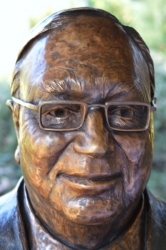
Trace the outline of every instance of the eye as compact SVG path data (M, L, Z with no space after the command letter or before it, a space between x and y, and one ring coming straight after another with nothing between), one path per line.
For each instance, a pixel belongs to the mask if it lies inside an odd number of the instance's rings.
M108 111L108 115L111 116L120 116L120 117L125 119L126 117L126 119L129 118L133 118L133 116L135 116L137 112L137 110L136 110L130 106L112 106L114 107L110 107Z
M69 115L70 111L64 108L56 108L58 109L51 110L46 114L49 115L53 117L60 118L65 118Z
M81 109L80 105L76 104L67 105L65 104L56 105L54 104L48 104L43 106L41 112L42 116L48 119L54 118L55 119L62 120L70 118L73 119L77 117L75 116L80 116Z
M118 109L116 109L118 110L114 113L124 118L129 118L133 117L134 113L134 110L131 108L127 107L123 107Z

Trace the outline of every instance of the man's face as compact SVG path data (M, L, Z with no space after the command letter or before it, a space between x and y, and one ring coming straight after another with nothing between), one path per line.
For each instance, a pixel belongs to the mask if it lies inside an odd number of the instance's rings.
M102 108L89 110L82 127L76 131L60 132L47 131L40 129L38 113L27 108L21 107L20 112L20 122L19 140L21 159L21 166L31 203L38 214L47 224L51 223L52 217L57 212L63 217L79 224L98 224L108 222L115 223L117 218L123 218L133 210L138 202L149 178L152 155L153 132L151 126L144 132L125 132L111 131L107 125ZM134 80L148 84L149 79L147 67L139 52L133 47L139 59L133 58L131 48L124 32L109 20L102 17L98 18L89 17L88 21L80 17L62 30L53 31L48 35L33 44L24 61L21 73L21 100L38 105L41 101L60 100L80 101L91 104L103 104L110 101L120 102L135 101L150 103L145 98ZM134 60L137 61L138 75L134 67Z

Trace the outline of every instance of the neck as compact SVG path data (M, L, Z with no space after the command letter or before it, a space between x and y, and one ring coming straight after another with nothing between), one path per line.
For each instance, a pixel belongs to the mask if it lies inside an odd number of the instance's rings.
M54 216L54 223L49 224L49 227L40 217L39 219L42 225L51 233L53 237L57 239L61 242L70 247L76 249L97 249L102 246L107 244L108 243L107 238L107 234L109 234L110 230L110 226L109 224L103 225L79 225L64 218L60 215L57 213L55 218Z
M43 206L37 208L32 206L34 210L36 215L41 223L50 234L61 242L70 247L74 249L97 249L112 242L116 238L123 232L129 223L128 222L132 220L132 217L135 217L137 212L140 207L138 203L131 217L131 211L127 214L122 214L117 218L112 221L110 220L106 223L98 225L83 225L77 224L65 218L65 216L54 210L49 208L49 213L43 213ZM48 206L45 203L44 206Z

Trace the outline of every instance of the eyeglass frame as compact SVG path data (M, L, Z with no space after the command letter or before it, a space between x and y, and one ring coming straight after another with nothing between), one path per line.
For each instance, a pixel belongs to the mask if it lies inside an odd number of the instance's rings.
M104 104L88 104L84 102L78 101L42 101L37 105L36 105L23 101L12 96L12 100L16 103L29 109L40 112L39 113L39 127L44 130L49 131L63 132L68 131L73 131L77 130L82 127L85 120L86 114L87 114L87 110L90 108L91 110L103 107L105 111L105 116L107 124L109 128L109 129L117 131L124 131L131 132L144 131L148 128L150 120L150 112L152 112L156 111L156 98L153 99L152 103L153 105L147 103L137 102L107 102ZM75 128L70 128L64 129L58 128L60 129L48 128L44 127L41 122L41 107L45 104L55 104L61 103L59 104L79 104L83 106L84 107L83 110L82 120L79 126ZM110 105L134 105L147 106L148 108L148 116L147 120L146 125L144 128L140 129L127 129L113 128L109 125L108 118L108 112L107 112L109 104Z

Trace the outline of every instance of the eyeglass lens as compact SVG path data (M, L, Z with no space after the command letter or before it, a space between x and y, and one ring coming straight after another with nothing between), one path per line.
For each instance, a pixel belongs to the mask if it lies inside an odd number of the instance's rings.
M75 129L79 127L84 115L84 108L82 105L78 104L62 104L58 103L60 104L43 104L41 108L41 120L42 126L46 128L61 129L71 129L71 128Z
M108 113L108 122L110 127L114 129L130 130L144 129L146 126L148 120L148 116L149 110L148 106L136 105L119 105L121 106L110 105L108 108L107 115Z

